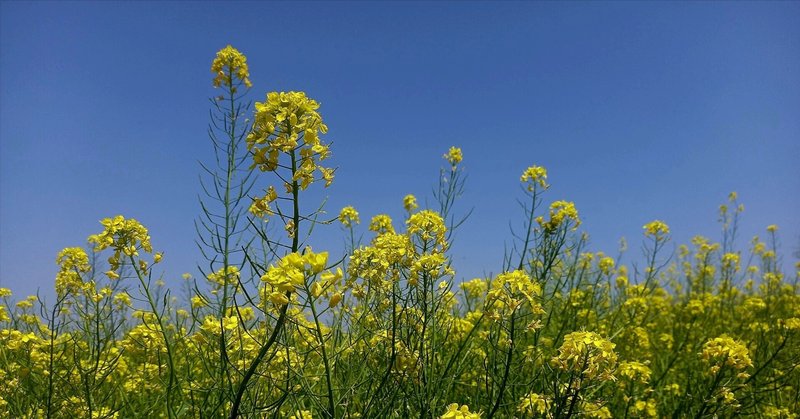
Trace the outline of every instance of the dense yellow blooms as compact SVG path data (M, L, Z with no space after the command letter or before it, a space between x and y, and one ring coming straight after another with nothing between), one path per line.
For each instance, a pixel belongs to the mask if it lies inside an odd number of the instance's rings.
M249 79L249 69L246 61L246 57L230 45L229 45L217 52L216 56L212 63L211 71L215 76L213 80L214 87L219 87L223 85L230 87L235 87L236 79L240 80L247 87L251 87L251 83Z
M407 230L410 235L419 237L424 242L432 242L441 249L446 249L447 245L446 238L447 229L443 219L436 211L428 210L423 210L411 215L406 222L407 226Z
M338 219L345 227L351 227L360 223L359 214L352 206L347 206L341 209L339 214Z
M548 399L536 393L529 393L521 398L518 410L519 411L526 415L535 416L543 415L548 409Z
M668 235L670 231L668 226L663 222L659 220L656 220L644 225L643 228L645 231L645 236L652 237L660 239Z
M454 403L447 406L447 410L439 419L480 419L481 415L478 413L472 413L467 405L463 405L459 407L458 403Z
M566 201L556 201L551 204L549 211L550 220L546 221L541 216L536 219L540 226L547 232L552 233L558 229L563 225L574 231L581 224L581 220L579 218L577 209L575 207L574 203Z
M652 371L649 367L642 363L635 361L629 362L620 362L618 369L618 376L625 377L633 381L637 381L645 384L649 382Z
M256 111L252 129L246 138L247 148L252 153L253 161L251 168L257 167L262 171L276 171L280 166L280 153L290 156L289 161L286 163L293 173L291 181L297 182L300 190L304 190L316 180L325 180L325 186L329 186L333 178L333 170L319 164L330 156L329 146L322 142L320 135L326 133L328 129L318 112L319 104L314 100L306 96L304 92L272 92L268 94L265 102L255 102ZM315 178L315 172L319 172L319 177Z
M454 146L448 150L448 153L443 156L453 167L457 166L463 159L462 149Z
M289 303L289 298L287 294L291 294L300 288L304 287L307 278L320 273L324 269L327 262L328 252L315 253L308 251L302 255L298 253L291 253L279 260L277 264L271 265L261 277L261 281L267 284L270 288L268 291L270 301L277 305L284 305Z
M450 204L461 189L461 150L453 146L444 157L453 170L442 172L437 196L442 213L420 209L414 194L403 197L404 222L396 227L388 215L376 215L369 223L368 243L364 244L357 210L345 206L337 216L349 236L343 251L313 252L311 232L334 221L299 194L315 181L331 184L335 170L320 165L331 153L319 136L328 130L318 112L319 104L300 92L269 93L265 102L256 104L256 115L240 158L253 158L253 169L274 173L277 180L254 198L249 211L257 217L281 222L269 231L253 223L229 253L207 253L210 269L197 280L185 273L181 292L166 288L170 277L155 275L151 266L162 261L162 253L153 251L147 229L135 220L119 216L102 220L103 231L88 238L96 254L71 246L57 254L56 299L44 294L11 301L11 291L0 287L0 413L4 417L288 417L293 419L400 417L478 418L486 411L493 417L795 417L800 369L800 286L783 272L776 225L768 226L769 240L753 239L749 255L732 240L740 207L734 193L720 210L723 238L721 244L697 235L688 246L666 247L670 228L660 220L644 225L644 265L635 260L627 265L593 248L586 234L571 234L581 223L573 202L557 201L542 212L539 193L549 188L546 169L533 165L519 177L532 204L525 207L526 232L484 277L463 282L453 268L464 259L451 255L451 237L460 217ZM214 83L232 94L238 86L250 86L246 58L230 46L220 51L213 63ZM287 245L281 225L294 240Z
M404 209L409 213L417 209L418 207L417 201L415 196L411 194L409 194L404 197L403 202Z
M729 366L737 370L743 370L753 365L746 346L727 335L724 334L716 338L711 339L705 343L701 354L702 358L712 365L712 372L715 373L723 366Z
M370 222L369 226L369 230L375 232L379 234L392 233L395 231L393 226L391 217L385 214L380 214L373 217Z
M84 249L77 247L63 249L58 255L57 260L59 267L59 271L56 276L55 287L58 294L61 295L78 291L83 285L82 275L90 271L91 267L89 264L88 256Z
M617 361L617 355L614 349L616 345L593 332L573 332L564 336L564 341L558 351L558 355L552 359L552 364L561 369L581 373L588 378L594 378L605 381L615 379L614 374Z
M546 183L547 177L547 172L544 167L536 166L531 166L525 170L521 176L520 180L525 186L528 191L533 192L537 186L543 189L547 189L550 186Z
M106 218L100 221L105 229L100 233L89 237L88 242L94 244L94 251L98 252L110 247L115 252L108 260L112 270L117 270L121 263L120 259L122 255L129 257L138 256L138 251L142 250L149 253L153 251L148 230L140 223L134 219L125 219L123 216L119 215L112 218Z

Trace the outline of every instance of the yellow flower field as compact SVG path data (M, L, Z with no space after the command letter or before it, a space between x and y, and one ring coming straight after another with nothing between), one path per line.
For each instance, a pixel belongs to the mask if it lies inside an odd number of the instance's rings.
M743 252L732 245L737 219L743 210L734 192L720 209L723 232L721 243L699 236L673 253L669 225L657 220L642 226L644 260L629 267L610 254L586 252L579 211L573 202L549 199L550 181L545 168L533 164L519 177L522 229L515 232L498 275L461 281L451 261L452 235L465 219L453 209L466 183L461 167L470 160L457 146L444 151L442 175L429 208L411 194L402 199L403 220L382 214L363 220L356 207L328 210L307 191L327 187L336 179L320 103L301 92L269 92L250 109L243 98L252 86L246 57L230 45L218 52L211 66L214 87L222 92L212 102L212 141L219 159L207 171L206 198L197 230L208 268L201 278L186 277L182 287L168 288L155 271L164 256L154 247L158 236L133 218L117 215L101 220L98 231L56 255L55 299L47 301L0 291L0 416L14 418L249 417L306 418L403 418L728 417L739 416L795 418L800 410L800 272L782 272L776 241L779 227L772 225ZM316 229L341 229L346 249L311 249Z

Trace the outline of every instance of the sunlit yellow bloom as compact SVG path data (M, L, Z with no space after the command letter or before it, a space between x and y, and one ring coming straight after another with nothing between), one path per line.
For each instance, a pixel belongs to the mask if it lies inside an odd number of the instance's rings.
M312 415L311 411L305 410L301 410L303 411L297 411L288 419L313 419L313 415Z
M456 402L452 404L448 405L446 412L439 419L480 419L480 413L474 413L470 412L469 407L466 405L459 406Z
M82 274L89 272L91 268L88 257L84 249L78 247L64 248L58 255L57 262L60 268L56 276L55 285L56 290L59 295L75 292L83 286Z
M131 304L131 300L129 294L126 292L121 292L117 294L116 294L114 298L114 302L118 304L126 306L130 306Z
M215 74L213 82L214 87L218 87L221 85L232 87L236 84L235 78L240 80L247 87L251 87L251 83L249 79L249 69L244 55L230 45L229 45L217 52L216 56L212 63L211 72Z
M418 208L418 206L417 201L415 196L411 194L409 194L404 197L403 201L403 205L404 207L407 212L411 212Z
M659 220L655 220L643 226L643 228L645 231L645 236L652 237L660 239L668 235L670 231L668 226L663 222Z
M705 343L701 354L702 358L712 364L712 372L716 372L723 365L732 367L737 370L742 370L753 365L747 347L740 342L735 340L724 333L723 335L709 340Z
M370 220L369 230L380 234L389 233L394 233L394 229L392 225L392 219L388 215L384 214L380 214L373 217L371 221Z
M269 92L265 102L255 102L255 118L251 131L246 138L247 147L253 157L251 169L257 167L262 171L276 171L280 166L280 155L284 153L291 162L286 164L292 167L292 181L298 185L300 190L304 190L315 181L314 172L319 170L327 188L332 182L334 170L318 165L329 156L328 146L321 142L320 134L326 133L328 129L318 111L319 103L300 92ZM287 193L296 192L292 183L286 181Z
M358 213L352 206L348 206L341 209L338 219L345 227L350 227L354 224L359 224L360 222Z
M235 266L228 266L226 271L226 268L221 268L216 272L212 273L207 276L208 281L219 286L237 284L240 277L239 267Z
M450 164L454 167L459 164L462 160L463 156L461 148L453 146L448 150L448 153L443 156Z
M645 384L649 382L651 374L651 369L644 364L634 361L630 362L622 362L620 363L617 371L620 376L628 378L634 381L638 381Z
M416 235L424 242L433 241L442 248L447 248L446 236L447 228L442 217L438 212L431 210L423 210L411 215L406 222L408 234L412 235Z
M525 170L521 176L520 181L525 184L528 191L533 192L537 186L543 189L547 189L550 186L546 183L547 177L547 172L544 167L536 166L531 166Z
M564 336L564 342L558 351L558 355L552 359L552 363L560 369L581 373L590 378L597 378L601 380L615 380L613 375L617 360L617 354L613 351L616 345L593 332L573 332Z
M544 414L547 410L549 402L547 398L535 393L529 393L521 398L518 410L524 414L529 415L536 416Z
M544 221L543 217L537 217L537 221L546 232L553 232L563 225L568 226L571 230L575 230L581 223L577 210L572 202L564 201L556 201L551 204L549 211L550 218L549 221Z

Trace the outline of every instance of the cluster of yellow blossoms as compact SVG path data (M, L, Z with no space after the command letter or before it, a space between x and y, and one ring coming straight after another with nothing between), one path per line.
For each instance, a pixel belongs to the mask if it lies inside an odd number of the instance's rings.
M234 78L238 78L248 89L252 85L249 79L249 69L244 55L230 45L217 52L216 56L212 63L211 72L215 74L213 81L214 88L223 85L235 88L235 83Z
M578 331L566 335L557 355L551 361L553 365L563 370L576 372L583 374L586 378L604 381L615 380L614 373L617 362L617 355L614 350L615 344L594 332Z
M291 253L282 258L275 264L270 266L267 270L261 277L262 281L271 287L268 291L269 299L275 305L280 306L288 304L291 294L300 288L304 288L306 284L306 279L314 276L322 272L326 266L329 252L314 253L308 249L304 254L295 253Z
M120 265L122 255L129 257L138 256L138 250L142 250L149 253L153 251L149 234L147 229L135 219L125 219L123 216L119 215L112 218L102 219L101 224L106 228L100 233L89 237L88 242L94 245L94 250L98 252L110 247L114 252L112 256L108 259L111 271L116 271ZM161 258L160 253L153 256L156 264ZM143 264L142 271L146 270L146 264ZM145 262L140 259L140 264Z
M544 167L536 166L535 165L526 169L519 180L525 185L527 191L533 192L537 186L543 189L547 189L550 186L546 183L547 177L547 172Z
M703 359L712 364L711 373L717 373L723 365L731 367L735 370L740 371L752 366L753 364L746 346L727 335L723 335L712 339L705 343L701 354Z
M456 402L447 406L447 410L439 419L480 419L481 416L480 413L476 413L470 412L469 406L465 405L459 406Z
M574 203L566 201L555 201L550 205L549 214L549 220L545 221L544 217L540 216L536 218L537 223L542 227L545 232L551 233L557 230L560 226L564 225L571 230L575 230L580 226L581 222L576 209Z

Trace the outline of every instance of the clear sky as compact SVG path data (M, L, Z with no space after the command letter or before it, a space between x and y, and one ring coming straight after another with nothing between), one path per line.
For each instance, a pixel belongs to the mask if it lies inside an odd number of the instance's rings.
M456 238L454 266L463 279L500 269L509 223L520 224L518 176L530 164L546 166L552 186L545 201L574 200L591 238L591 249L615 253L619 237L628 237L631 261L636 259L644 223L661 218L670 225L676 245L699 233L719 240L717 208L734 189L746 207L740 229L742 247L769 224L778 224L787 268L800 238L800 2L447 3L105 2L0 2L0 286L12 288L17 296L52 289L59 249L84 244L87 236L100 231L99 219L119 214L138 219L150 229L155 248L165 250L165 280L175 285L183 272L197 273L194 222L199 213L199 161L211 161L211 146L206 134L212 75L208 69L216 51L230 43L247 55L254 87L249 98L262 101L267 91L302 90L321 102L338 171L327 208L333 214L345 205L355 205L364 221L381 211L400 216L405 193L429 198L448 146L461 145L469 185L458 208L475 212ZM339 245L339 228L333 225L325 245Z

